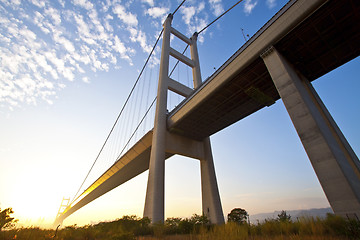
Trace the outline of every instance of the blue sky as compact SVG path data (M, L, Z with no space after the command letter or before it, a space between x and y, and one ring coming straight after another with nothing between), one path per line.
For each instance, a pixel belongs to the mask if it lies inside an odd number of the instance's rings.
M58 210L62 197L73 197L101 147L145 61L160 31L164 18L177 7L180 1L135 0L131 1L110 0L104 1L70 0L47 1L35 0L22 0L10 1L0 0L0 208L13 207L16 216L22 224L48 224L52 222ZM283 104L280 100L272 106L264 109L216 134L211 137L219 188L225 215L236 207L245 208L250 214L286 210L328 207L328 203ZM251 36L285 4L285 0L245 0L199 36L198 46L203 80L209 76L231 56L245 41L243 34ZM358 58L313 82L315 88L358 156L360 151L359 129L360 115L358 110L359 62ZM201 214L200 173L198 160L177 156L166 161L166 217L187 217L195 213ZM126 214L142 215L145 197L147 176L145 172L78 211L67 220L65 224L85 224L102 220L111 220ZM237 1L205 0L201 1L187 0L174 17L173 26L188 36L202 28ZM156 74L158 70L160 47L158 46L141 80L152 79L148 88L150 97L156 90ZM181 64L178 70L174 71L174 78L187 82L191 73ZM170 96L169 108L175 106L181 98ZM181 51L185 46L174 39L171 46ZM112 162L100 163L97 172L101 173Z

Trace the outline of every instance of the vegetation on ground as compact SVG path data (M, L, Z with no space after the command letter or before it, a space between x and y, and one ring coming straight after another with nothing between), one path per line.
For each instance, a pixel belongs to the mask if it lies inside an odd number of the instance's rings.
M11 217L10 215L14 213L12 209L13 208L6 208L2 212L0 208L0 232L3 229L7 229L12 228L14 227L17 220Z
M268 219L261 223L254 224L250 224L246 219L248 215L246 211L238 208L229 213L227 223L223 225L212 225L206 217L195 214L189 218L169 218L162 224L151 224L150 218L141 218L134 216L125 216L114 221L106 222L90 225L80 227L76 225L61 228L57 231L51 229L29 228L16 228L15 225L16 220L10 216L13 212L12 209L0 210L0 240L20 239L29 240L44 240L48 239L67 240L138 240L167 239L172 240L185 239L197 240L220 239L233 240L231 239L274 240L296 240L304 239L315 240L328 239L332 240L343 239L360 239L360 221L352 219L346 219L329 213L325 219L319 218L299 218L295 221L291 221L291 216L284 211L281 212L276 219Z

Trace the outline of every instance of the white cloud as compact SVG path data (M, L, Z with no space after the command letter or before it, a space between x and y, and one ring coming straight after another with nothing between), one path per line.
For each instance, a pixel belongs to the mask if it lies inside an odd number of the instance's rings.
M61 44L69 53L73 53L75 52L75 48L72 42L64 37L60 36L54 36L54 41L55 39L56 43Z
M61 59L60 59L56 56L56 52L54 51L47 51L49 52L45 52L44 55L46 58L47 62L52 64L55 68L58 74L62 74L64 77L69 76L65 71L66 66L64 65L66 64L65 60Z
M35 52L32 52L33 54L32 58L34 59L38 66L42 68L45 72L51 72L53 69L48 63L44 55L39 54Z
M148 9L147 9L145 13L153 18L159 18L163 19L169 12L169 8L161 7L153 7Z
M64 69L62 73L65 78L70 81L73 81L75 77L72 70L74 69L72 68L68 67Z
M6 24L10 23L9 19L3 18L5 17L0 16L0 24Z
M130 58L128 54L128 50L125 46L120 40L117 35L114 39L114 43L113 47L115 51L119 53L121 58L126 60L129 61L130 64L132 64L131 58ZM112 61L114 61L113 58Z
M41 0L31 0L31 3L40 8L46 7L45 6L45 1Z
M27 40L30 41L32 41L36 39L36 34L33 32L25 28L24 28L20 30L19 29L19 34Z
M198 32L202 29L209 23L208 19L208 15L205 10L204 12L205 6L205 2L201 1L203 2L197 3L195 0L194 3L198 4L197 6L193 5L193 6L184 7L180 8L180 13L181 11L183 21L186 23L187 27L187 34L193 34L194 32ZM213 1L208 1L212 4L221 4L221 1L211 0ZM204 41L204 36L200 35L198 39L199 43Z
M53 8L49 7L51 8L45 9L44 13L51 18L52 18L53 21L55 25L59 25L61 22L61 18L60 14L57 9Z
M221 15L224 11L221 1L222 0L209 0L210 5L213 11L213 13L216 17L217 16Z
M90 45L95 45L96 43L93 36L90 33L89 24L85 23L85 22L82 15L78 15L74 14L74 18L77 25L77 29L80 37L84 42Z
M12 0L11 3L16 5L20 5L21 4L21 0Z
M253 2L253 0L245 0L244 11L247 15L251 14L253 10L257 4L258 3L257 1Z
M191 20L195 14L196 12L196 8L193 6L189 6L191 7L185 7L181 8L181 12L183 15L182 19L184 20L187 25L189 25L191 21Z
M90 2L86 0L75 0L73 1L74 5L77 5L86 9L89 10L93 8L93 4Z
M90 83L89 78L88 77L84 77L83 76L82 81L86 83Z
M117 15L120 20L121 20L126 24L130 26L136 26L138 25L138 21L136 15L131 13L132 12L127 12L124 6L117 4L119 5L115 5L114 9L113 7L113 12Z
M115 39L115 42L113 46L114 50L121 54L122 55L126 53L126 49L123 43L119 40L118 36L115 36L114 41Z
M192 33L197 32L204 28L205 26L206 28L207 22L205 19L196 19L197 23L197 26L192 26L189 28ZM204 35L199 35L198 37L198 41L201 43L205 42L204 41Z
M58 0L61 6L64 7L65 7L65 0Z
M149 4L151 7L154 6L154 0L142 0L142 2Z
M276 6L276 0L266 0L266 3L270 9Z
M34 24L38 26L45 34L49 34L50 32L50 30L45 26L43 20L44 22L44 16L40 13L36 11L35 13L35 17L33 19Z
M198 6L197 11L199 12L205 9L205 2L200 2Z
M147 44L147 39L145 33L143 31L135 29L136 28L130 28L128 29L130 33L131 34L130 39L132 42L138 42L143 50L144 52L148 53L150 52L152 48L151 46Z

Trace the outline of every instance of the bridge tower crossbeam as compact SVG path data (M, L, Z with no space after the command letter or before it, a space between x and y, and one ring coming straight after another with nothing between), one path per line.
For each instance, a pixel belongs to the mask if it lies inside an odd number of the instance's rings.
M175 29L171 26L172 18L171 13L165 21L163 25L164 26L161 56L155 118L152 143L150 158L148 182L146 196L144 211L144 217L149 217L153 223L164 221L164 198L165 164L166 154L178 154L194 158L200 160L202 197L202 206L203 214L207 216L212 223L216 224L220 224L224 223L224 218L216 178L211 148L210 139L207 137L201 141L191 139L172 133L167 130L167 91L169 90L185 97L187 97L197 88L202 84L201 74L197 46L197 32L190 39ZM192 68L194 89L192 89L174 80L169 77L169 65L170 55ZM190 46L191 59L178 52L170 46L170 37L171 33Z

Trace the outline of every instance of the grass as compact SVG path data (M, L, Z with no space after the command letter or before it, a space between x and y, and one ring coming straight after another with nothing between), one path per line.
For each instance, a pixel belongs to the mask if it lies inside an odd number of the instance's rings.
M171 240L224 240L240 240L244 239L257 240L318 240L327 239L331 240L360 239L360 222L355 220L347 220L334 215L328 215L325 219L315 218L301 218L296 221L281 221L273 219L266 220L265 222L256 224L239 224L231 222L219 226L211 225L206 217L200 216L195 214L190 218L170 218L166 220L164 224L158 224L150 225L150 220L147 218L139 218L135 216L125 216L110 222L103 222L93 225L88 225L80 227L76 225L70 226L60 229L54 238L55 230L35 228L15 228L0 232L0 240L20 239L23 240L45 240L49 239L66 240L150 240L156 239Z

